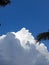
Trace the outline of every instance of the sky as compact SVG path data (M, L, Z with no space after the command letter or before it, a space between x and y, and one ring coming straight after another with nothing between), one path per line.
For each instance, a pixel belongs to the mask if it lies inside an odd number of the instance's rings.
M6 6L7 7L0 7L0 21L1 25L0 30L0 35L5 34L8 32L17 31L24 27L27 29L29 29L29 30L33 35L35 38L38 33L47 31L49 28L49 0L11 0L11 4ZM49 46L49 44L45 44L48 46ZM48 43L47 41L46 43Z
M22 28L22 29L16 32L9 32L5 35L0 36L0 65L49 65L49 52L46 45L43 43L37 42L39 43L35 43L36 41L34 37L31 33L30 31L29 33L29 30L25 28Z

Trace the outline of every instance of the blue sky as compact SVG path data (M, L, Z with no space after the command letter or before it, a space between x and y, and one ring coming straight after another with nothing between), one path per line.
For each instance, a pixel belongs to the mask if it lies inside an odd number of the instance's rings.
M11 4L6 6L7 7L2 8L4 7L0 7L0 23L2 24L0 28L0 34L4 34L11 31L17 31L24 27L30 30L31 33L35 36L39 33L45 31L47 31L49 28L49 0L11 0ZM47 46L48 46L48 45L47 44Z

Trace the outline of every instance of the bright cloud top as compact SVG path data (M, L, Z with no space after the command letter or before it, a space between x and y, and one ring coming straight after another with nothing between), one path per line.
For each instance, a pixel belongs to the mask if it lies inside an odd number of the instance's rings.
M46 46L42 43L38 44L40 43L35 44L35 40L33 35L29 32L30 31L25 29L27 28L23 28L19 31L17 32L10 32L5 35L0 36L0 65L49 65L49 53Z

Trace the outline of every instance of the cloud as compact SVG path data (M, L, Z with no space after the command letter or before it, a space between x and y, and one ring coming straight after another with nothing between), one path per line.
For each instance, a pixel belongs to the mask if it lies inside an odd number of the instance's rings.
M39 45L39 41L36 45L35 43L35 40L33 35L29 32L30 31L25 29L27 28L22 28L20 31L16 32L10 32L5 35L0 36L0 65L49 65L49 53L47 47L43 44L45 43L40 43Z

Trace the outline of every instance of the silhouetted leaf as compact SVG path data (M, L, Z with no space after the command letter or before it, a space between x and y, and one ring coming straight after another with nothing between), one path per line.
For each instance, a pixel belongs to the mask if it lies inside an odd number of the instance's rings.
M49 40L49 32L44 32L37 35L37 41L45 40Z
M1 27L1 23L0 25Z
M3 7L10 3L12 1L8 0L0 0L0 6L4 6Z

